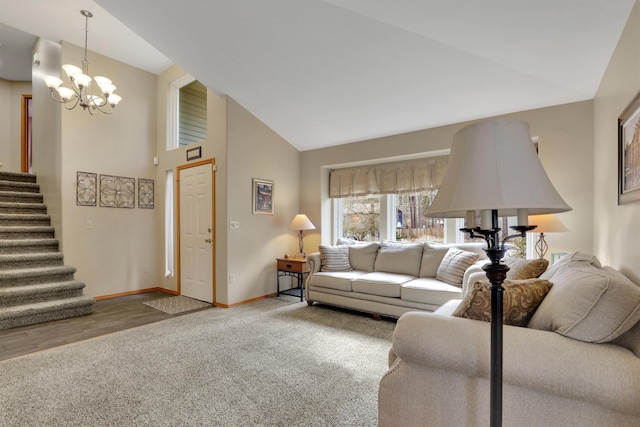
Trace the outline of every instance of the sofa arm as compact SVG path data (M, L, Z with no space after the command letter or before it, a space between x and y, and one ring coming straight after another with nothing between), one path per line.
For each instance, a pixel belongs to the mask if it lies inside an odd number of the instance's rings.
M503 383L522 387L543 393L586 401L622 412L640 415L640 359L627 349L610 344L595 344L574 340L551 332L512 326L503 326ZM393 339L393 350L403 362L457 372L469 377L489 379L490 361L490 323L430 313L411 312L405 314L398 320Z
M308 254L307 257L307 262L310 268L310 274L313 274L319 272L321 268L321 260L320 253L318 252L313 252L315 253Z
M465 272L463 278L462 287L464 296L467 292L476 281L481 280L488 280L485 272L481 267L489 262L489 261L485 259L476 262L469 267Z

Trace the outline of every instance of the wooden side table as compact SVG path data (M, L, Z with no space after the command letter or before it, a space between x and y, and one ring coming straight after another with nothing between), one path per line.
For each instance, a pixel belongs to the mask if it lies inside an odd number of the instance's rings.
M309 274L310 268L305 259L277 258L277 296L282 294L300 297L300 301L304 301L304 281L305 275ZM297 287L280 291L280 277L284 276L296 277L297 281Z

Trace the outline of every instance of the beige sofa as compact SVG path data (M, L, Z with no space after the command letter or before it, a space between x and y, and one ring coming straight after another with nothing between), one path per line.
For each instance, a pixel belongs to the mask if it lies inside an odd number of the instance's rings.
M340 238L337 246L320 246L320 251L309 255L307 261L310 267L310 273L305 282L307 303L311 305L315 302L396 318L409 311L433 311L449 300L461 297L463 288L471 273L481 271L480 266L488 261L481 244L472 243L453 245L446 245L426 243L410 243L384 242L362 243Z
M596 258L583 254L570 254L540 277L554 283L526 327L504 325L503 394L503 426L640 426L640 288L617 271L600 265ZM459 301L450 301L434 313L407 313L399 319L394 333L389 370L381 380L379 391L379 423L380 427L397 426L484 426L489 424L489 389L490 323L452 316L453 311L459 312Z

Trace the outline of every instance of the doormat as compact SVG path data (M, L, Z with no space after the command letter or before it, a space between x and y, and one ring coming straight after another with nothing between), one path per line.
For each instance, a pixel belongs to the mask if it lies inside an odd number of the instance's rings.
M213 306L211 304L194 299L182 296L173 297L143 302L146 305L169 314L175 314Z

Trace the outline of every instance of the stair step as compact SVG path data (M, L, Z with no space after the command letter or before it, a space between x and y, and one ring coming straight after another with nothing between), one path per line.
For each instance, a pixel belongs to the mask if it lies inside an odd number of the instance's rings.
M4 288L0 289L0 307L6 307L29 304L60 299L74 298L82 295L85 283L77 281L67 281L65 282L48 283L36 285L28 285L16 287Z
M0 172L0 180L3 181L26 182L36 183L36 175L32 174L25 173L9 172Z
M92 297L83 296L59 300L42 302L11 307L7 307L0 309L0 330L7 329L39 323L62 319L91 313L95 301Z
M31 253L58 252L59 248L59 243L57 239L49 238L43 239L32 239L10 240L0 240L0 254L22 254Z
M37 193L39 193L39 184L35 183L28 182L4 181L0 180L0 191L11 192Z
M38 226L34 227L22 226L17 226L13 227L9 226L0 226L0 239L14 240L15 239L34 239L53 238L55 234L55 229L51 226Z
M41 267L62 266L63 264L63 254L59 252L52 252L48 253L38 253L16 254L0 254L0 270L7 270L33 268Z
M9 214L0 213L0 226L49 226L51 223L51 219L50 215L44 214L17 214L13 213Z
M0 202L0 213L5 214L46 214L47 208L45 204L35 203L20 203L4 202Z
M22 269L4 270L0 270L0 288L28 285L31 284L39 284L69 281L73 280L76 268L68 266L53 266L51 267L46 267Z
M43 195L39 193L23 192L4 191L0 191L0 202L30 203L43 203Z

